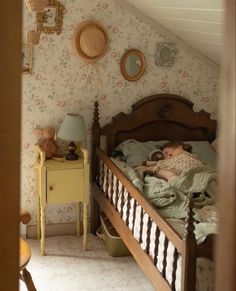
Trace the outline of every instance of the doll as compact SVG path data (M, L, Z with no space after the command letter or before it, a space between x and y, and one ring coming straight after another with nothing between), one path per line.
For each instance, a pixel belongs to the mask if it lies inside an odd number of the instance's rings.
M138 174L141 180L147 174L153 176L154 174L154 172L146 167L149 167L156 166L157 162L164 159L164 156L161 150L159 149L155 149L150 153L148 159L150 160L142 162L142 166L137 167Z
M164 156L161 150L160 149L156 149L152 151L149 155L149 160L144 162L143 163L144 166L152 166L156 165L156 162L160 160L163 160L164 158Z

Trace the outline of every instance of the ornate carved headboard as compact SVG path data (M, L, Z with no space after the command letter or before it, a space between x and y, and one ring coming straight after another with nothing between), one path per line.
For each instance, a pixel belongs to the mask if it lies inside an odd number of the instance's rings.
M132 105L132 111L128 114L120 113L113 117L112 122L100 128L99 121L98 103L96 101L95 105L93 129L93 145L99 145L98 139L101 135L105 135L107 138L107 151L108 153L117 145L121 142L127 139L135 139L142 142L150 140L200 140L206 140L210 142L215 139L216 129L216 121L210 119L210 115L203 111L197 113L193 111L193 105L191 102L180 96L169 94L159 94L144 98Z

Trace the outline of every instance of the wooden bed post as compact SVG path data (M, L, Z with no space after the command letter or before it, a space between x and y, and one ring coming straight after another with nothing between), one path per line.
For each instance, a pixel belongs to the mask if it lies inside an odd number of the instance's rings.
M194 214L193 208L194 206L192 197L189 197L188 202L188 209L185 228L186 228L184 237L183 242L182 268L181 273L182 271L181 280L181 291L195 291L196 285L196 268L197 248L197 244L194 231L195 227L194 225L194 221L195 221L193 216Z
M94 104L93 122L92 129L92 172L92 178L93 184L96 180L96 178L98 167L98 159L96 155L96 147L100 147L100 134L99 113L99 105L97 101ZM91 208L91 232L96 235L96 232L99 226L99 206L97 202L92 195Z

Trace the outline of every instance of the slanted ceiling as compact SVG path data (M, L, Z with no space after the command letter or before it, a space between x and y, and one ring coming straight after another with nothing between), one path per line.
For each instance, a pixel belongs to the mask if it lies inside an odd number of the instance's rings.
M223 32L224 10L224 0L125 0L143 13L150 17L171 32L183 40L191 46L216 63L220 65L223 49Z

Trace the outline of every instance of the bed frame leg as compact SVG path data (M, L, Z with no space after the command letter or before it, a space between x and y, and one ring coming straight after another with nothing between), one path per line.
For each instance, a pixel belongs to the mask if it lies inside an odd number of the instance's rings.
M186 227L183 247L182 266L182 272L181 291L195 291L196 287L196 269L197 249L197 245L194 230L195 228L194 223L194 219L193 202L192 198L189 198L188 203L188 209L186 223Z
M99 224L99 205L95 199L96 198L92 198L91 209L91 233L95 235L96 235L96 231L98 230L100 222Z

